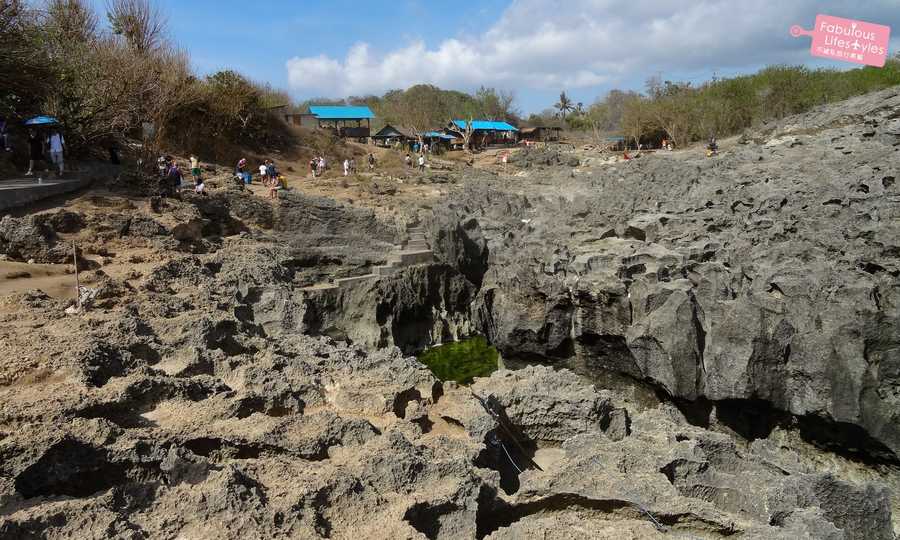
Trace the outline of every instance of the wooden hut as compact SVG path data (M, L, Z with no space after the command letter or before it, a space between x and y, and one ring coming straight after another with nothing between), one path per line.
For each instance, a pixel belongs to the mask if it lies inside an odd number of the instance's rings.
M519 139L532 142L546 142L559 141L562 128L558 127L540 126L534 126L536 127L522 128L519 131Z
M397 126L388 124L372 136L376 145L385 146L391 146L398 142L402 145L407 145L411 141L416 141L415 130L404 126Z

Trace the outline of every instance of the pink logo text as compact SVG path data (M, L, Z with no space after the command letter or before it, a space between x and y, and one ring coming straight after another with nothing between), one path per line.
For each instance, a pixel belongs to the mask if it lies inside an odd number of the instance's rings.
M878 67L883 67L887 57L890 30L888 26L819 14L817 18L813 30L805 30L796 25L791 27L790 34L796 38L805 34L813 37L809 52L814 56L839 60Z

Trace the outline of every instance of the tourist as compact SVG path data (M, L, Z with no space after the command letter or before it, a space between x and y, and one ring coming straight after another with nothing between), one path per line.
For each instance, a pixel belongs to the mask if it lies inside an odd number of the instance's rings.
M269 198L274 200L278 199L278 191L281 186L280 178L276 175L268 180L268 194Z
M350 164L349 160L345 158L343 162L343 173L345 177L349 175Z
M205 184L200 176L194 176L195 186L194 191L199 194L206 195L205 188Z
M168 158L167 161L166 175L163 182L164 186L164 194L173 194L179 191L183 182L183 176L179 167L174 159Z
M236 168L236 174L242 181L246 185L250 185L252 181L252 176L249 171L246 170L247 165L247 161L245 158L241 158L238 162Z
M368 167L370 171L374 171L375 170L376 160L373 152L368 155L367 161L368 163Z
M277 180L277 171L273 161L269 160L266 160L267 165L266 172L267 176L270 181Z
M7 121L5 117L0 117L0 146L7 152L11 152L12 150L9 142L8 127Z
M29 166L25 176L32 176L34 167L36 161L44 161L46 168L46 160L44 156L44 140L40 137L38 135L36 131L32 129L29 133L28 143L29 147Z
M58 171L58 175L62 176L64 172L64 151L65 141L63 136L59 130L55 129L50 134L47 139L47 145L49 149L51 161L56 167Z
M260 183L265 186L265 183L267 175L267 161L259 165L258 170L259 171Z
M195 185L199 185L201 181L201 172L198 158L192 154L189 159L190 159L190 169Z
M425 165L426 161L424 155L425 154L423 154L419 156L418 161L418 167L420 172L424 172L425 170Z

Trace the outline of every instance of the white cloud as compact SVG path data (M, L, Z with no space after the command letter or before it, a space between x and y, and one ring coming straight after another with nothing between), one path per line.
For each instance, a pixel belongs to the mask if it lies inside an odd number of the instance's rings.
M467 39L447 39L431 50L419 41L379 55L363 42L352 46L343 60L322 56L290 59L286 62L290 86L299 93L341 96L377 93L418 83L430 83L449 88L472 88L483 84L509 88L517 87L537 90L590 88L648 73L681 73L699 70L727 69L784 62L801 62L808 58L809 38L791 38L787 31L793 23L810 29L818 12L900 27L900 11L897 0L874 0L863 2L796 0L760 0L756 1L708 0L687 2L667 0L565 0L514 0L497 22L482 35Z

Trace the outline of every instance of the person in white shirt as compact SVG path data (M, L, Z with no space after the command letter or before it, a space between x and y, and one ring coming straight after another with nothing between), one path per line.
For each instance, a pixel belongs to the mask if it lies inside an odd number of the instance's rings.
M49 148L51 160L58 168L59 175L62 176L64 171L64 149L65 143L63 135L58 131L53 131L47 140L47 143Z
M260 179L261 183L265 185L266 180L267 176L267 165L264 163L259 166L259 171Z
M348 176L349 175L350 163L348 159L343 160L343 166L344 176Z
M420 155L418 159L418 164L420 173L425 171L425 165L426 161L424 155Z

